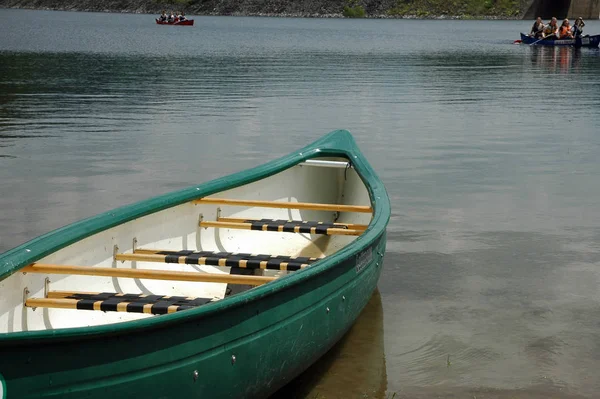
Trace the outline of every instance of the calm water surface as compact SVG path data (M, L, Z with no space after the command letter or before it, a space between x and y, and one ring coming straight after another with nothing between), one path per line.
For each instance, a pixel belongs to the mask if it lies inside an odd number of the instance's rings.
M324 359L277 396L318 398L421 398L600 398L600 157L600 53L597 49L541 48L511 44L531 21L410 21L196 17L195 27L156 26L151 15L136 15L0 10L0 251L84 217L263 163L292 151L334 129L348 128L386 184L393 206L384 272L376 295L347 337ZM600 33L600 21L588 21L586 33Z

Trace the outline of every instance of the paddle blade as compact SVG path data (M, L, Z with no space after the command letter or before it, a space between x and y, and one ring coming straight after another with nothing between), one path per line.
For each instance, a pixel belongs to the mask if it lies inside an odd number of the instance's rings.
M516 40L512 43L515 44L521 44L522 42L522 40L520 39Z

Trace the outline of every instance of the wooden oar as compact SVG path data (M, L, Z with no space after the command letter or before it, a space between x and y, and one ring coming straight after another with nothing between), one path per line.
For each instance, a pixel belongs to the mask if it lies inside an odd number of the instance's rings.
M555 34L550 34L552 35L549 35L530 44L531 45L529 46L534 45L539 42L549 38L555 36Z

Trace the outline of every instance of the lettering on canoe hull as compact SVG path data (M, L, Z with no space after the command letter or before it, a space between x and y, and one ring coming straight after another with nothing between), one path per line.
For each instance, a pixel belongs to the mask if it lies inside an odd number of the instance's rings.
M372 262L373 258L372 254L373 250L371 247L367 248L367 249L356 255L356 272L359 273Z
M565 39L563 40L556 40L555 39L554 44L559 45L573 45L575 44L575 40L569 39ZM589 40L588 38L588 42L589 44Z

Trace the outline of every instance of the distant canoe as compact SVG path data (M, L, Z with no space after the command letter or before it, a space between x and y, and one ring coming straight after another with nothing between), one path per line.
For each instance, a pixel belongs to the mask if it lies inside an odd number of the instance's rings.
M524 44L531 44L547 46L562 46L585 47L599 47L600 41L600 35L586 36L579 37L574 39L546 39L540 40L529 36L521 32L521 42Z
M194 25L194 21L193 19L189 19L184 21L180 21L172 22L161 21L158 19L156 19L156 23L160 25L169 25L188 26L192 26Z

